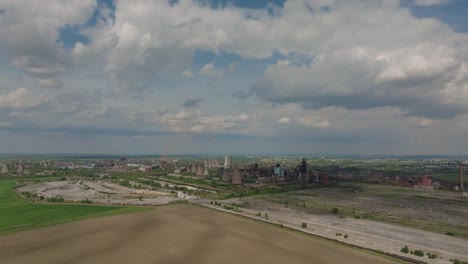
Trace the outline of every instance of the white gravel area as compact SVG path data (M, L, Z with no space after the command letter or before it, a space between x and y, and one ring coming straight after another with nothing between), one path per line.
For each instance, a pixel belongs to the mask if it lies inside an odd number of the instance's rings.
M291 208L287 208L281 205L257 200L253 198L243 198L242 201L238 199L232 199L221 201L223 203L233 204L248 201L250 208L239 208L242 212L229 212L264 221L279 224L305 232L316 235L345 242L346 243L400 255L424 261L428 263L451 263L448 259L453 259L468 260L468 240L416 229L361 219L347 218L343 218L333 215L314 214L302 212ZM443 258L441 259L430 259L426 256L420 257L413 255L401 253L400 251L403 246L407 246L412 250L418 249L427 252L435 253ZM220 210L228 211L221 207L211 205L209 200L199 200L193 202ZM307 228L301 228L302 223L307 223ZM343 237L345 234L349 235L347 239ZM261 211L261 218L257 215ZM339 232L343 236L336 236ZM264 217L266 212L268 218Z

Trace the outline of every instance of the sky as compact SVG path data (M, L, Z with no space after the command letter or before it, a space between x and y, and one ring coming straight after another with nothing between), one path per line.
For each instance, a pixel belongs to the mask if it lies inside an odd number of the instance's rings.
M160 154L325 154L396 155L462 155L468 152L468 0L148 0L123 1L95 0L44 1L40 0L0 0L0 153Z

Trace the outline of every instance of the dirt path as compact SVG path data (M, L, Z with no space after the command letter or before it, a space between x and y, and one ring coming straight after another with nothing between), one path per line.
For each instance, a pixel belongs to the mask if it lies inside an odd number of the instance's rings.
M79 263L140 263L189 263L193 264L202 263L206 264L215 263L269 263L368 263L379 264L396 263L392 260L326 241L312 238L249 220L192 205L173 205L159 207L154 211L95 219L38 229L6 236L0 237L0 258L2 264L27 263L66 263L70 264Z

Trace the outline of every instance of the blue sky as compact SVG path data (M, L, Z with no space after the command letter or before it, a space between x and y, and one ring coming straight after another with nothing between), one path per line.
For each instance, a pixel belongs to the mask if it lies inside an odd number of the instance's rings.
M0 132L4 142L1 153L104 153L115 154L235 153L388 154L465 154L468 144L468 23L465 17L468 12L468 2L461 0L353 0L249 1L245 0L195 1L189 0L169 1L102 1L88 0L73 2L51 1L49 7L38 1L18 1L0 2Z

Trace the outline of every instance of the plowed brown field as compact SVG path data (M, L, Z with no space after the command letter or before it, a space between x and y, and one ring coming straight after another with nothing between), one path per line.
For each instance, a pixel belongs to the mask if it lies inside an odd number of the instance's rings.
M338 263L359 264L370 263L374 264L395 263L393 260L326 241L309 237L264 224L208 209L190 205L173 205L159 207L152 211L87 220L43 228L0 237L0 260L1 264L20 263L45 263L49 264L60 263L98 263L103 264L134 263L143 264L150 263L205 264L234 263L238 264L259 263L289 263Z

